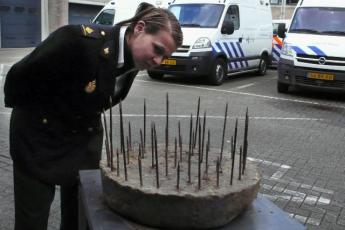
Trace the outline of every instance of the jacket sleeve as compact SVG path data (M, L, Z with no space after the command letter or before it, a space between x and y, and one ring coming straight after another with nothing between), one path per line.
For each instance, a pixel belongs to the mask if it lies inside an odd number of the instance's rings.
M5 104L6 107L24 106L29 105L38 104L47 97L54 91L54 85L57 80L61 81L73 64L71 61L76 51L78 40L76 36L77 32L76 27L70 26L64 26L54 32L28 55L12 66L7 75L4 86Z

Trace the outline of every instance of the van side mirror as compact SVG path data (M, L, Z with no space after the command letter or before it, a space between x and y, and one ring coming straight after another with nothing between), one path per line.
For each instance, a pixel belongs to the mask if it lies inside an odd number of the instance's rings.
M233 34L234 30L234 23L231 21L224 21L222 25L221 32L222 34L226 34L229 35Z
M286 34L285 34L287 30L286 30L285 26L286 27L285 23L280 23L278 26L278 36L282 38L285 38L286 36Z

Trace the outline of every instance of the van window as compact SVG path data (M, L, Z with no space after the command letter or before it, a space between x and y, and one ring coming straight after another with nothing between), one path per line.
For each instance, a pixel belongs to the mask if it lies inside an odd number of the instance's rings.
M221 17L224 8L224 4L177 4L169 7L169 10L175 15L182 27L194 27L211 28L215 28L217 27Z
M240 22L239 13L239 9L237 5L231 5L228 9L227 13L226 13L224 21L232 21L234 24L234 29L237 30L240 28Z
M298 33L322 34L331 35L337 35L344 36L345 32L345 8L320 7L301 7L297 9L295 14L290 27L289 32Z
M95 19L93 23L97 24L108 25L113 25L115 13L115 10L111 9L107 9L100 13L98 17Z

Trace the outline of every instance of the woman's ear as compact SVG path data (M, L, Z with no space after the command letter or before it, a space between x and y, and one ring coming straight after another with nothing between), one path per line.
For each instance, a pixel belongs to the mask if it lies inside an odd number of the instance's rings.
M134 34L136 35L140 33L145 31L145 22L141 20L137 22L134 28Z

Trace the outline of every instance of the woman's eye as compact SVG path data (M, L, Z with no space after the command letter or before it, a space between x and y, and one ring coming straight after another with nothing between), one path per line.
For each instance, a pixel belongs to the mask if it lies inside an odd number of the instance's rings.
M155 53L159 55L163 55L164 53L164 49L163 48L156 45L155 44L154 49Z

